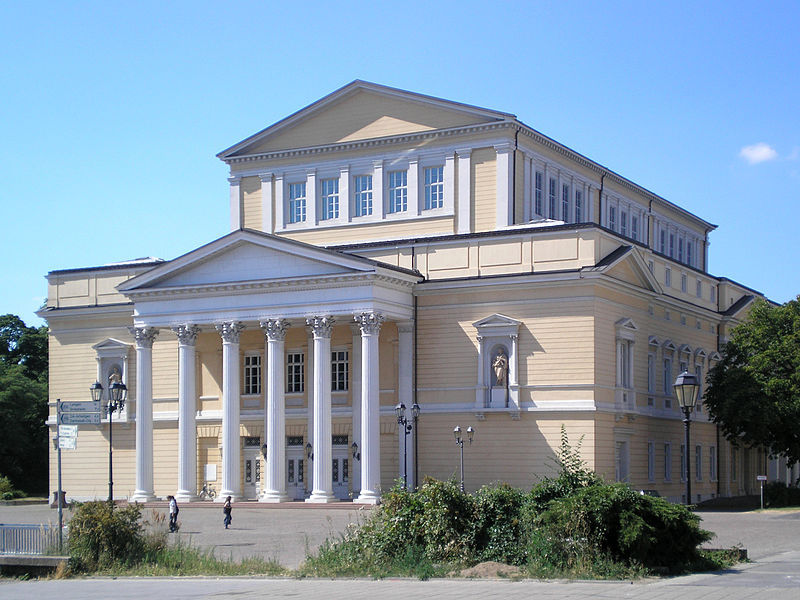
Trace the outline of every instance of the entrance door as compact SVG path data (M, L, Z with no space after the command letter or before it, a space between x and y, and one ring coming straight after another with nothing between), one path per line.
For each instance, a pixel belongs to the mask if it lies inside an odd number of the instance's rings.
M286 471L287 481L287 492L290 499L295 500L301 500L305 498L305 487L304 452L302 447L299 448L290 446L286 449L287 455L287 467Z
M349 499L349 456L347 447L340 449L333 447L332 470L332 476L333 492L336 497L342 500Z
M261 457L260 448L252 449L246 448L244 451L244 478L243 495L246 500L253 500L257 499L260 492L261 484Z

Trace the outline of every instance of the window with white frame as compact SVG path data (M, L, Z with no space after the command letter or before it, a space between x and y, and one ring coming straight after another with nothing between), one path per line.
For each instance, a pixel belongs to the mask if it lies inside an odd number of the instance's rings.
M638 225L639 221L637 215L631 215L631 238L638 241L639 237L639 227Z
M616 214L616 206L609 206L609 220L608 227L613 231L617 231Z
M393 213L405 212L407 209L408 199L407 176L407 171L395 171L389 172L388 177L389 186L388 189L388 212Z
M621 210L620 215L620 232L622 235L627 237L628 233L628 214L625 210Z
M569 184L562 184L562 204L561 217L564 222L570 222L570 188Z
M295 223L304 222L306 219L306 182L289 183L289 223Z
M671 270L669 267L665 268L665 284L667 287L671 287Z
M675 253L675 235L671 233L669 235L669 256L674 259Z
M687 240L686 247L686 261L689 266L694 266L693 258L693 252L694 242L691 240Z
M695 450L695 476L697 481L702 481L702 445L696 445Z
M659 252L662 254L666 254L666 232L663 230L660 231L659 242Z
M717 469L716 450L716 446L709 446L709 477L711 481L717 481Z
M320 186L321 192L321 204L322 220L338 219L339 215L339 178L335 179L323 179Z
M685 444L680 444L680 477L681 481L686 481L686 471L687 465L686 448Z
M696 297L698 298L702 298L702 281L698 279L696 282Z
M444 168L440 166L438 167L430 167L424 169L424 208L427 210L439 208L443 208L444 194Z
M287 355L287 368L286 389L287 393L300 393L304 392L304 354L301 352L289 352Z
M683 257L684 241L682 237L679 237L678 242L678 260L679 262L683 262Z
M671 456L671 442L664 442L664 461L663 465L664 469L663 476L664 481L671 481L671 471L672 467Z
M575 222L579 223L583 222L583 195L582 190L575 190Z
M248 353L244 354L243 369L243 389L242 391L244 395L257 395L261 394L262 386L262 366L261 355L258 353Z
M647 447L647 459L648 477L648 481L654 481L655 477L655 442L649 441Z
M666 355L663 360L663 394L665 395L664 406L666 408L671 408L672 378L672 358Z
M557 182L556 178L551 177L549 180L549 212L548 217L551 219L557 219Z
M543 173L537 170L535 173L534 202L534 211L536 215L543 216L543 196L544 192L543 187Z
M347 391L349 388L349 354L347 350L334 350L331 354L331 375L332 391Z
M633 387L632 382L633 342L625 339L621 339L617 341L618 360L618 387L629 389Z
M647 370L648 384L648 406L654 406L655 384L656 377L655 368L656 355L649 353L648 356Z
M373 187L372 175L362 175L354 177L354 196L355 215L358 217L372 215L373 209L372 205L373 197Z

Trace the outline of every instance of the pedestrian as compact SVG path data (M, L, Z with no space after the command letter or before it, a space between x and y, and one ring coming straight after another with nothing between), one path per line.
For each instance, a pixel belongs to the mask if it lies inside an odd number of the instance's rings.
M223 520L226 530L231 523L232 519L231 514L232 508L231 503L232 497L228 495L223 505L224 521Z
M175 497L171 495L168 495L167 498L169 502L169 526L170 532L174 532L178 530L178 525L177 521L179 510Z

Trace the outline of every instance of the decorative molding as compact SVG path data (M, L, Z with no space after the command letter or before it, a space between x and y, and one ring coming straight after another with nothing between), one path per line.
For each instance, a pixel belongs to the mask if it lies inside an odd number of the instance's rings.
M314 316L306 319L306 324L310 329L315 339L318 338L331 338L332 328L335 321L332 316L328 315L329 316Z
M236 321L238 322L227 322L214 324L216 329L225 343L238 343L239 341L241 331L245 328L244 323Z
M155 338L158 334L158 330L156 328L144 326L146 327L129 327L129 331L135 340L137 348L152 348L153 343Z
M363 312L357 315L354 315L354 320L359 324L362 335L377 335L383 322L385 319L384 315L374 312Z
M196 325L192 324L184 324L172 327L172 331L176 334L180 345L191 346L195 346L197 335L201 329Z
M277 319L267 319L259 321L260 327L265 331L265 336L268 341L284 341L289 327L289 322L287 319L279 318Z

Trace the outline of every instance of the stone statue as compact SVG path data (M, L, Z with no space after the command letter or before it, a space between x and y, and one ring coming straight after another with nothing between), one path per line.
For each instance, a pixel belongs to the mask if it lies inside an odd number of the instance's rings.
M493 361L492 366L495 372L496 384L499 387L505 387L506 385L508 370L508 357L501 351L498 352Z
M115 383L121 383L121 375L119 367L115 365L112 368L108 378L109 386Z

